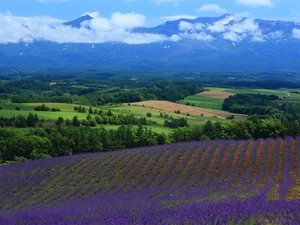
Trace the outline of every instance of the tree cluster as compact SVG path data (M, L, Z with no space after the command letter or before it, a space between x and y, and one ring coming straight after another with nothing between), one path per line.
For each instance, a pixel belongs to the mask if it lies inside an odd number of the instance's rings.
M29 113L30 114L26 117L21 115L17 116L14 116L10 118L5 117L1 116L0 119L0 127L15 127L20 128L31 127L35 127L37 124L39 120L37 114Z
M142 146L148 146L167 143L167 138L165 134L159 134L146 127L140 125L136 126L126 125L122 125L116 130L107 130L103 127L97 128L66 126L59 126L51 128L25 130L13 129L14 128L6 129L0 128L0 163L8 163L11 161L26 160L68 155L70 151L74 154L89 152L109 151L117 149L130 148Z
M261 118L265 118L269 117L281 119L286 119L290 121L300 119L300 103L290 102L281 100L275 95L250 94L236 94L238 95L231 96L225 99L222 106L223 110L226 110L233 113L238 113L243 114L252 115L256 114L261 116Z
M50 111L50 110L54 112L59 111L61 110L58 108L52 108L50 109L49 107L45 106L44 102L41 106L37 106L33 109L36 111Z

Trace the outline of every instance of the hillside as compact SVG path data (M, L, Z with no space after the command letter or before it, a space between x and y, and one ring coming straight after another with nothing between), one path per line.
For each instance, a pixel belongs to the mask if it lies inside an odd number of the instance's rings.
M274 139L242 140L238 141L228 140L190 142L139 148L110 152L75 155L15 164L0 168L0 224L55 224L59 222L65 224L180 224L186 223L197 224L221 224L254 222L252 224L273 224L300 223L300 173L300 137L295 138L287 137L286 139L278 138Z

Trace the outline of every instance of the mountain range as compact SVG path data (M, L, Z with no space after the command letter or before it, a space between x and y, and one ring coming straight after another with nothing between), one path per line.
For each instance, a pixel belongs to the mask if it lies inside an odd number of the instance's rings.
M186 71L193 73L200 73L204 71L243 72L261 72L291 74L298 74L300 70L300 24L289 21L274 21L258 19L252 19L242 16L226 14L219 17L202 17L194 19L182 19L166 22L154 27L134 27L123 32L125 39L99 40L95 39L86 42L82 41L78 42L73 37L77 31L95 33L93 25L94 20L91 16L87 15L61 25L65 29L71 29L70 41L57 42L46 38L33 40L29 42L21 41L17 43L0 44L0 74L21 74L31 72L41 72L51 70L83 70L90 69L107 70L111 69L126 70L143 70ZM102 33L103 37L112 33Z

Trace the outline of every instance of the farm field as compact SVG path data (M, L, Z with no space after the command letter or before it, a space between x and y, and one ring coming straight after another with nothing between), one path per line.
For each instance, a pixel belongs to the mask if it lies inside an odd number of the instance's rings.
M150 125L153 130L158 132L163 131L170 131L171 129L163 127L165 119L159 116L161 112L175 118L182 117L186 118L189 124L194 125L200 125L204 124L207 120L216 121L220 121L227 122L224 117L233 114L227 113L220 114L221 116L215 115L213 109L211 112L206 110L202 111L194 107L190 107L190 117L185 114L189 111L183 110L181 114L174 113L173 111L165 110L160 109L152 107L141 107L145 103L143 102L139 103L134 103L130 105L126 104L113 105L100 107L92 107L92 109L101 109L106 111L111 110L115 114L133 115L138 118L145 117L149 120L153 121L157 123L157 125ZM74 111L74 107L79 105L74 104L60 103L45 103L46 106L50 108L59 108L61 111L54 112L50 111L35 111L34 108L39 105L42 105L42 103L7 103L5 104L1 104L2 108L0 111L0 116L6 117L21 116L27 117L29 113L37 114L39 119L43 119L45 121L44 125L49 124L54 124L58 117L62 117L65 121L67 119L72 120L73 117L76 116L81 120L86 119L88 112L84 113L79 113ZM182 106L183 105L177 104L177 105L181 111ZM147 117L147 112L148 113L151 113L151 117ZM20 107L20 110L16 110L15 107ZM110 128L110 125L104 125L105 127ZM89 106L84 106L88 110ZM113 128L117 128L117 126L113 126ZM200 115L194 115L192 114L199 114ZM216 111L215 113L221 113Z
M50 108L58 108L62 111L55 112L49 111L36 111L33 109L37 106L42 105L42 103L10 103L6 104L1 104L2 108L1 112L0 110L0 115L6 117L11 118L9 117L21 115L26 117L30 113L37 114L39 118L39 119L50 120L57 120L59 116L65 119L71 119L75 116L77 115L79 119L84 119L86 118L86 114L78 113L74 111L74 106L79 106L74 104L60 103L45 103L46 106ZM20 110L16 110L15 107L20 107Z
M232 95L244 93L255 94L264 94L269 95L273 94L278 96L284 100L282 101L296 102L300 102L300 94L295 93L291 93L288 91L300 91L297 89L276 89L272 90L266 89L253 89L243 88L239 89L229 88L225 88L207 87L208 91L206 91L187 97L183 100L178 101L178 103L186 105L193 105L197 107L211 109L222 110L222 106L224 99ZM287 99L287 94L289 96Z
M210 109L222 110L222 106L224 99L217 98L206 96L204 96L200 95L201 93L199 95L189 96L187 97L183 100L178 101L178 103L185 105L187 104L196 106L197 107L205 108Z
M206 87L211 91L216 91L227 92L235 94L243 93L258 94L262 94L271 95L273 94L278 96L281 98L286 97L289 93L291 98L300 98L300 95L295 93L291 93L288 91L300 91L299 89L291 89L287 88L277 89L268 89L242 88L222 88L210 87Z
M214 140L190 142L122 150L118 151L67 156L21 163L0 167L0 224L9 224L88 224L300 224L300 137L288 137L286 138L247 140Z
M179 110L181 114L185 114L189 113L191 115L198 116L202 115L206 117L216 117L222 119L227 119L225 118L231 115L234 115L236 119L245 119L245 116L241 115L233 114L225 111L210 109L191 106L165 101L144 101L142 102L137 102L133 103L133 105L137 105L145 107L157 109L164 112L169 113Z

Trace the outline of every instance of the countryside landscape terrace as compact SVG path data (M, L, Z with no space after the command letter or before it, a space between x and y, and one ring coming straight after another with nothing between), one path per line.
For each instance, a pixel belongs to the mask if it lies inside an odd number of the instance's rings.
M81 0L3 0L0 8L0 225L102 224L134 225L171 224L219 225L242 224L277 225L300 224L300 7L298 0L233 0L229 1L163 0L115 0L111 1Z

